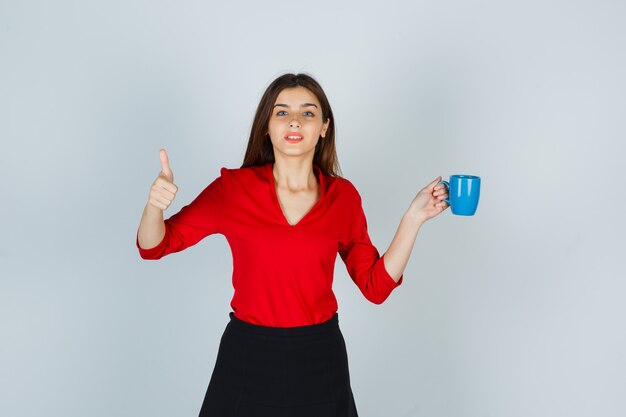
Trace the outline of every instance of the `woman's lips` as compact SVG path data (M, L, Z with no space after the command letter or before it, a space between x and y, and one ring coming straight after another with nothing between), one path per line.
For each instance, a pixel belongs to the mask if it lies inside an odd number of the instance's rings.
M304 137L300 134L295 132L290 132L284 137L288 142L292 143L296 143L300 142L303 138Z

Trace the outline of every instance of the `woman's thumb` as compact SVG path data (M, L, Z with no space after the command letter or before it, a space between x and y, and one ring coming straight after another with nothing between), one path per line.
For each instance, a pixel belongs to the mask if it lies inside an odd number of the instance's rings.
M162 171L164 174L168 179L168 180L173 181L173 174L169 164L169 161L168 156L165 150L166 149L161 149L160 152L160 158L162 167Z
M432 182L427 186L430 188L432 188L436 186L442 178L440 175L439 177L438 177Z

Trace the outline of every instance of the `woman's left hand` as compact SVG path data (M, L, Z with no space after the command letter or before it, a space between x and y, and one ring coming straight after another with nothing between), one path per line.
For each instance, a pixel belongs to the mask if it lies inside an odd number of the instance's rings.
M448 199L448 192L447 187L443 184L437 184L443 178L440 176L421 190L419 192L413 200L409 208L408 213L419 221L424 222L438 215L450 206L443 200Z

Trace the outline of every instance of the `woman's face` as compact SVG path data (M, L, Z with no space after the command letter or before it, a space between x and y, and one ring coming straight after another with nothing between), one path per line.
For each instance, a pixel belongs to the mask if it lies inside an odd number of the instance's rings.
M308 156L313 157L316 145L320 137L324 137L330 121L323 123L321 106L316 96L309 90L303 87L286 88L280 92L274 104L268 126L268 131L274 150L275 157L279 153L285 156Z

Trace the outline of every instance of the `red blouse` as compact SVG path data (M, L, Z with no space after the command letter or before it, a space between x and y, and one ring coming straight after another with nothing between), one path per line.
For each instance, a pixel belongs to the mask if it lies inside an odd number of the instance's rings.
M221 168L221 175L210 184L189 204L165 221L165 234L163 240L155 247L143 250L136 241L140 256L144 259L157 259L195 244L208 235L218 233L225 236L231 248L233 259L232 283L234 290L231 306L237 318L255 324L278 327L290 327L321 323L331 318L337 311L338 306L332 287L336 254L340 254L350 276L367 299L376 304L382 303L401 282L403 277L396 283L385 268L383 260L369 238L366 221L359 194L351 182L343 178L327 176L314 164L314 172L320 185L321 193L320 199L296 225L290 225L284 216L277 197L272 162L262 166L234 169Z

